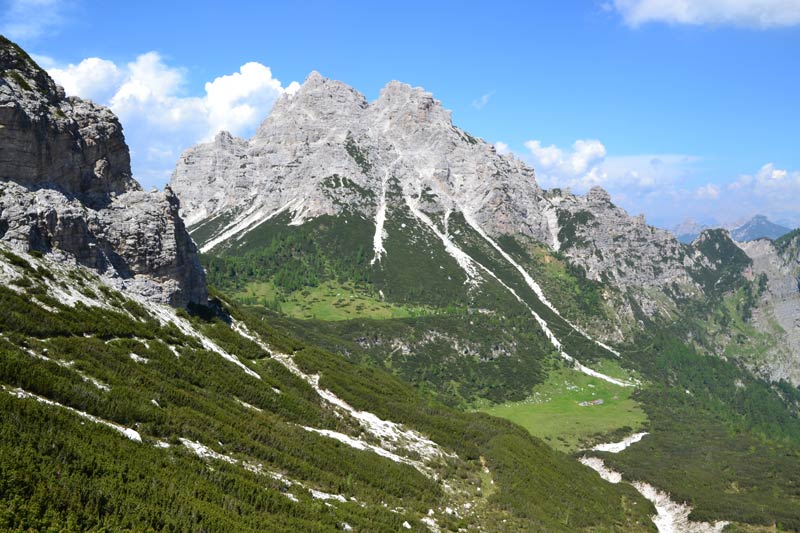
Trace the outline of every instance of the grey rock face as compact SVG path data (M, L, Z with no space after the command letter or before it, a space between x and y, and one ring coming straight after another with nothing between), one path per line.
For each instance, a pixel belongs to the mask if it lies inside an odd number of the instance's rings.
M693 282L688 270L696 262L670 232L646 225L643 216L631 217L623 210L612 204L608 193L599 187L594 187L584 196L577 196L567 193L551 191L548 197L557 212L559 227L557 249L576 263L584 267L590 279L609 281L615 286L624 289L639 287L662 287L674 284L691 286Z
M110 110L77 98L65 98L62 90L16 45L0 37L0 210L0 239L18 248L57 252L53 256L74 261L103 273L114 283L164 303L183 306L191 302L204 303L207 299L204 273L199 263L196 248L187 233L178 213L178 198L169 190L159 193L145 193L131 176L129 152L119 122Z
M66 193L80 198L87 203L104 202L111 193L119 193L140 188L131 176L129 155L120 124L111 111L91 102L71 97L66 99L61 88L20 49L14 44L0 37L0 62L4 72L0 86L0 160L0 178L9 179L29 187L55 186Z
M717 287L733 286L751 264L725 231L705 231L691 244L681 244L670 232L648 226L643 216L632 216L613 204L608 193L597 186L581 197L559 189L543 190L536 183L534 171L512 156L498 154L492 146L452 125L450 114L427 91L391 81L373 103L351 88L313 72L295 95L282 95L252 140L238 139L223 132L212 142L189 148L181 157L170 181L182 204L187 223L202 236L201 250L221 251L273 216L289 214L289 224L300 224L317 216L353 212L375 222L374 262L383 257L384 221L402 210L417 210L413 217L425 216L447 234L448 215L461 213L468 224L475 224L489 236L523 235L547 245L584 269L588 278L606 283L605 299L616 309L620 324L594 331L599 338L622 340L623 328L636 328L644 316L656 322L676 320L687 299L700 303ZM775 293L788 302L789 276L783 271L760 266L776 284ZM790 376L781 355L766 363L771 377ZM790 317L798 316L797 309L775 304L776 314L789 326ZM800 339L789 335L781 345L797 353Z
M782 249L777 248L773 242L767 239L761 239L738 244L753 261L751 276L766 275L767 285L754 311L751 322L761 331L771 336L777 336L779 340L766 356L767 360L761 362L760 370L773 379L785 379L795 385L800 385L800 236L796 236Z

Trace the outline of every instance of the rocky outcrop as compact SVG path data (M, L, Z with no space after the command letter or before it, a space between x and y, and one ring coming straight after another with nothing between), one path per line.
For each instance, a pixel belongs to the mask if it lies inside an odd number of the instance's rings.
M778 246L770 239L760 239L738 244L752 260L752 269L750 273L753 278L763 275L766 283L752 315L751 323L762 332L772 337L776 340L769 352L764 354L765 360L757 362L758 369L773 379L785 379L796 385L800 385L800 235L797 235Z
M168 189L163 192L144 192L131 175L129 154L120 123L110 110L78 98L65 98L63 90L18 46L0 36L0 236L0 240L20 249L54 252L53 257L74 261L103 273L114 284L161 302L180 306L207 301L205 277L194 246L180 218L178 198Z

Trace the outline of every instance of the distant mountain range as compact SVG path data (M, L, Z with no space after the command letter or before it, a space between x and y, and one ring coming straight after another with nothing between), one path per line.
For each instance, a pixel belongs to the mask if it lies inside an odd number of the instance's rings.
M723 225L703 224L691 219L687 219L673 228L673 232L681 243L689 244L694 241L704 229L721 228L728 229L733 239L738 242L746 242L762 238L768 238L774 240L790 232L791 229L771 221L765 215L756 215L744 223L739 225Z

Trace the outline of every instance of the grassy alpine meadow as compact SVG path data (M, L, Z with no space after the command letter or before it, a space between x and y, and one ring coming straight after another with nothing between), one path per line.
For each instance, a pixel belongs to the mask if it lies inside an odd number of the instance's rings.
M631 397L634 391L633 387L621 387L561 365L549 373L546 381L534 387L531 395L523 401L505 403L484 408L483 411L518 424L556 448L566 452L571 452L585 448L602 435L625 429L630 432L637 431L646 426L647 416L639 403ZM607 374L621 377L626 373L618 365L610 361L602 361L597 369Z
M342 282L330 280L313 287L309 286L295 291L288 292L277 287L273 281L247 283L243 289L232 294L234 300L245 305L260 305L277 310L292 318L329 321L346 320L359 318L380 319L389 319L422 316L435 313L434 309L422 306L398 305L386 302L368 286L351 282Z

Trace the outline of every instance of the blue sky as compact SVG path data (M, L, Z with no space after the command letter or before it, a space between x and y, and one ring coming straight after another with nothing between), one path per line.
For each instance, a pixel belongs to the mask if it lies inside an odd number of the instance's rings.
M163 186L181 150L223 128L250 137L279 94L314 70L352 85L372 100L392 78L425 87L453 111L454 123L533 164L543 187L568 186L580 193L596 183L608 189L616 202L635 214L643 211L651 223L669 227L688 216L727 223L759 212L797 226L800 219L800 0L640 0L521 2L401 2L390 7L381 2L172 2L104 2L84 0L0 0L0 30L26 48L71 92L109 104L121 118L131 145L135 175L145 186Z

